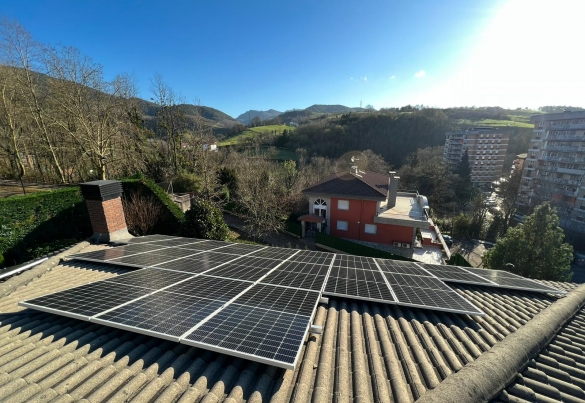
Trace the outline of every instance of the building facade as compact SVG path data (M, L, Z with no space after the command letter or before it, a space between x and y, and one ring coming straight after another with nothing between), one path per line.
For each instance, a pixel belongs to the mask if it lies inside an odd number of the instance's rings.
M417 193L398 191L398 183L400 178L393 173L389 176L354 169L349 172L332 174L320 182L304 190L309 200L309 214L300 218L304 229L307 222L319 222L317 230L341 238L353 240L376 247L383 245L409 250L409 257L416 259L419 254L435 255L435 263L441 263L441 251L443 248L450 257L450 253L439 230L430 218L427 198ZM417 230L421 232L420 240L417 237ZM317 215L323 220L314 220Z
M460 161L467 150L471 172L471 180L474 185L481 186L488 185L501 177L510 136L512 130L508 129L496 129L488 127L480 127L467 130L452 132L445 132L446 138L444 153L444 161L450 163L454 168Z
M557 209L559 215L561 227L580 233L585 233L585 184L583 177L585 170L585 111L532 115L531 120L535 125L523 171L523 176L519 191L518 203L522 210L528 213L532 211L534 207L546 201L550 201Z

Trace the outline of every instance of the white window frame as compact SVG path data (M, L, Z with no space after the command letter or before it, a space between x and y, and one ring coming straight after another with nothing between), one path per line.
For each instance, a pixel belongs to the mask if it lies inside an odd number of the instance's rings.
M364 229L364 233L369 234L376 235L377 233L377 225L373 224L365 224ZM368 228L370 228L370 231L368 231Z
M337 222L336 226L337 230L344 231L348 231L348 221L337 220ZM343 228L344 227L346 228Z
M345 211L349 210L349 204L350 204L349 200L338 200L338 207L337 205L338 210L345 210ZM345 208L341 206L346 206Z

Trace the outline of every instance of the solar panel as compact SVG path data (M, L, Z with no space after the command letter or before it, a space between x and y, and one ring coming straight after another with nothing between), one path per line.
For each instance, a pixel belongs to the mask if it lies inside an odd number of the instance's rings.
M238 295L254 283L240 280L226 279L203 275L198 276L177 284L165 289L165 291L172 293L205 298L226 302Z
M266 284L277 285L309 290L320 291L326 278L326 275L316 275L309 273L290 272L278 270L275 270L261 281ZM328 266L322 266L326 268Z
M274 310L279 310L298 315L311 316L317 305L319 298L319 292L299 289L281 287L273 285L261 284L257 284L236 299L235 303L253 306L260 308Z
M369 270L378 271L378 268L373 258L349 255L343 255L338 254L335 258L333 265L334 266L349 268L356 268Z
M223 305L223 301L185 295L179 295L164 290L143 298L97 316L91 320L93 322L146 334L178 342L183 334Z
M394 302L395 300L382 275L379 271L367 270L334 266L332 267L324 289L325 294L368 300L383 302Z
M254 281L258 280L270 272L270 269L264 268L253 267L245 266L240 265L236 263L229 263L217 268L212 270L206 273L206 275L219 277L222 278L226 278L250 281Z
M310 264L329 265L332 259L335 255L332 253L312 251L301 251L289 259L290 261L299 262Z
M165 261L160 263L152 261L151 267L185 272L190 273L201 273L228 262L237 259L237 256L232 255L208 252L203 252L192 256L178 259L174 259L167 257Z
M376 261L379 265L381 270L386 273L393 273L414 275L429 276L428 272L413 262L396 261L390 260L380 259L376 259Z
M561 292L545 285L510 273L345 255L243 244L175 237L144 237L120 247L69 256L73 258L147 268L61 292L21 302L23 306L125 329L287 368L294 368L321 294L451 312L479 315L484 313L440 280L550 292Z
M84 320L89 320L89 318L99 313L148 294L152 292L151 289L103 281L92 283L55 293L29 300L20 302L20 305L30 308Z
M304 341L311 319L310 317L234 303L232 303L215 315L208 321L181 340L182 343L244 358L289 369L294 369Z
M158 290L194 276L193 274L160 270L149 268L139 270L130 272L104 280L104 281L132 286L137 286L147 288L153 290Z
M135 237L121 242L119 243L134 244L147 243L149 242L165 240L174 239L178 237L163 235L147 235L149 236Z
M288 249L284 248L270 247L272 248L267 248L253 253L252 256L268 258L279 260L284 260L290 257L298 251L294 249Z
M431 309L457 313L476 315L484 315L483 311L476 307L470 302L438 279L429 275L425 276L412 275L386 272L382 272L393 292L396 297L396 302L400 305Z
M498 287L513 289L524 290L557 294L566 294L566 292L543 284L538 281L522 277L512 273L501 270L492 270L472 268L465 268L471 272L489 280L497 284Z
M429 264L419 263L419 265L427 270L436 277L444 281L448 281L480 285L495 285L492 281L469 272L465 268L454 266Z

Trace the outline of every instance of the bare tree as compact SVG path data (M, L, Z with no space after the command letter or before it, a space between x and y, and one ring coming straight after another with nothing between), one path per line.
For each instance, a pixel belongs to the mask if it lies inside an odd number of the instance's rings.
M123 206L127 224L130 231L134 234L141 236L150 234L154 227L160 219L162 212L162 208L160 203L153 195L145 196L136 191L123 198Z
M1 41L0 50L1 54L0 59L2 63L16 69L12 71L18 84L17 88L34 122L36 128L51 157L53 166L57 172L61 181L65 183L65 176L54 145L54 136L50 129L47 119L47 111L43 101L47 96L44 85L40 82L41 76L37 73L42 71L42 46L35 42L29 32L17 23L2 19L0 23L0 37Z
M151 81L151 92L153 96L152 100L159 106L157 126L161 135L169 144L169 154L176 174L179 170L182 164L181 157L182 139L182 135L187 125L184 113L181 108L181 102L180 98L168 84L164 82L162 75L156 73Z

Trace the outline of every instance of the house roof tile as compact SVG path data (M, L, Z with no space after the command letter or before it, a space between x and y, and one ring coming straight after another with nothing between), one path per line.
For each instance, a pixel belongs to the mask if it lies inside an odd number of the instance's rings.
M557 297L527 292L453 284L454 289L487 312L483 318L330 297L329 305L319 305L314 324L323 326L323 335L309 335L302 352L302 360L294 372L139 334L19 307L18 301L124 273L125 268L75 261L56 264L54 260L4 282L0 297L0 395L9 402L54 401L84 401L237 402L284 401L343 402L358 401L407 402L416 400L474 361L557 301ZM567 401L583 399L585 364L583 360L585 314L582 309L564 327L547 347L540 352L504 391L493 393L501 401L535 400L533 396ZM571 291L576 285L568 283L547 283Z
M385 199L387 196L389 177L387 176L371 172L366 172L360 173L360 177L349 172L343 173L334 173L329 175L319 182L303 190L303 193L311 194L334 195L362 198L378 198Z

